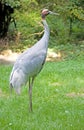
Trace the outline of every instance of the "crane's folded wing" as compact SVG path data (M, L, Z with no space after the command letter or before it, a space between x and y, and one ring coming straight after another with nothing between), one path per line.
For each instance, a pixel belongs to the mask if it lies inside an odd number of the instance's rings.
M24 56L23 54L21 58L21 55L19 60L16 61L19 61L15 63L15 67L18 68L22 69L24 73L28 75L29 76L33 76L38 74L42 68L46 58L46 51L44 50L40 50L39 52L33 53L33 51L30 55L30 53L26 53Z

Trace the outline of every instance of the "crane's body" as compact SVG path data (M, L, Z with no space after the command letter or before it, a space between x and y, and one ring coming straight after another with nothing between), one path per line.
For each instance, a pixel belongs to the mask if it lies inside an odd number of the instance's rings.
M47 24L45 20L42 22L44 23L45 31L43 36L41 40L36 43L35 45L28 49L19 56L14 65L13 68L10 78L10 82L11 86L13 83L13 86L16 90L17 93L20 93L20 90L21 86L25 85L27 82L29 78L34 77L40 72L42 68L46 58L48 45L49 35L49 29Z
M44 34L42 38L33 46L25 51L19 56L14 65L10 76L10 84L11 88L15 88L16 91L19 95L20 93L21 86L26 85L26 84L29 80L29 91L30 107L30 111L32 111L32 90L33 82L35 78L41 70L45 62L46 57L47 53L48 45L49 37L50 33L48 25L45 19L45 16L50 13L49 12L47 9L45 9L42 16L43 17L42 19L44 27L45 31L44 29ZM47 14L46 12L47 10Z

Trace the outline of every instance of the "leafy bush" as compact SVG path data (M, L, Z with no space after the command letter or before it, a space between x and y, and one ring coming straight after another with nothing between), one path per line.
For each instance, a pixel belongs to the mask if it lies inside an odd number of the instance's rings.
M49 10L54 10L54 12L59 12L60 15L55 17L51 16L47 17L47 21L49 25L51 31L50 42L49 46L54 46L57 44L58 44L77 43L82 40L84 39L84 31L83 12L82 7L83 9L81 2L80 5L78 0L75 2L74 0L66 1L60 1L52 0L51 2L48 0L44 1L34 0L16 0L12 2L14 3L15 1L16 5L20 5L18 9L16 10L15 11L14 16L16 20L17 28L18 29L14 29L14 27L13 23L11 24L9 29L8 36L11 40L11 46L13 46L13 41L16 49L17 48L25 48L32 45L36 42L42 37L43 33L43 28L41 23L41 19L40 15L41 9L45 7L51 9ZM8 0L11 5L13 5L11 0ZM79 19L79 15L81 16L81 20ZM16 48L16 43L18 46ZM71 18L71 22L70 24L70 20ZM74 9L76 8L76 10ZM75 10L75 13L74 11Z

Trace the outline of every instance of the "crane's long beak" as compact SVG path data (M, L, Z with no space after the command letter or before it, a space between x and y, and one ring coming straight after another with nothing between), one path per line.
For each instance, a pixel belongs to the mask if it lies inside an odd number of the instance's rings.
M49 14L58 15L59 15L59 13L55 13L51 11L49 11Z

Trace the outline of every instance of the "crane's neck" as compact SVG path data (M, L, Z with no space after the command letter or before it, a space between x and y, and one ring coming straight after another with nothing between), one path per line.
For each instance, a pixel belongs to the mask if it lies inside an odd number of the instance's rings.
M42 20L44 27L44 34L42 39L43 39L45 43L46 49L48 48L48 44L50 32L48 25L45 19L42 19Z
M49 27L45 19L42 20L44 27L45 31L44 29L44 37L46 35L49 39L50 31Z

